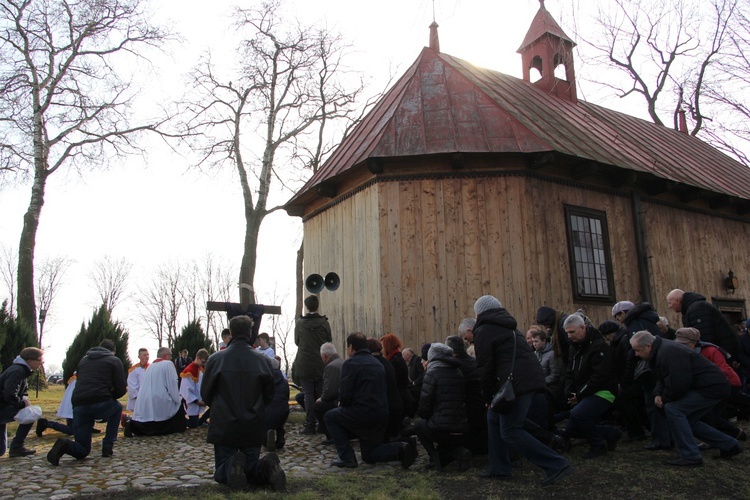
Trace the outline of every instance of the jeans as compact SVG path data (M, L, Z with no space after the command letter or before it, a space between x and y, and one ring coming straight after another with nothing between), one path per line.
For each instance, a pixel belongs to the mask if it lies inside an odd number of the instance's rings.
M323 380L312 380L302 379L302 388L304 395L304 408L306 412L306 421L304 426L305 428L315 430L316 424L316 419L314 411L314 405L316 400L322 394Z
M737 440L721 432L699 419L710 412L719 400L707 398L696 391L691 390L682 398L676 401L665 403L664 408L667 420L681 457L690 460L700 460L702 457L694 438L698 439L712 446L726 451L731 449L739 444Z
M612 407L612 403L607 400L595 395L591 395L583 398L579 403L572 408L570 414L568 422L564 432L566 437L584 437L588 439L589 443L592 447L598 448L606 446L605 438L617 431L611 426L597 425L603 415Z
M568 460L537 440L523 428L527 413L534 397L534 393L526 393L516 396L516 401L509 413L501 415L487 409L489 461L489 473L496 476L512 476L512 467L510 457L510 449L514 450L525 457L529 462L544 469L548 478L569 464Z
M4 455L8 447L6 424L14 421L14 417L21 408L6 405L2 405L0 408L0 433L2 433L2 441L0 441L0 456ZM34 424L19 424L16 434L10 445L10 449L19 449L24 447L25 440L33 425Z
M670 432L666 418L661 410L655 406L653 392L654 384L648 386L644 386L645 398L645 408L650 421L651 445L662 447L672 447Z
M464 438L464 433L452 433L433 429L429 427L427 420L419 420L415 425L415 429L417 437L429 456L430 462L437 466L442 466L450 463L454 456L455 452L463 446Z
M245 457L245 463L244 470L248 483L260 485L266 482L262 467L259 460L260 451L260 447L253 447L239 448L214 444L215 464L214 480L221 484L229 484L229 480L231 473L235 455L239 452L243 453Z
M75 441L68 444L66 453L77 459L82 459L89 455L91 448L91 436L95 421L103 419L107 422L105 434L102 444L103 450L112 449L116 440L122 412L122 406L117 400L111 399L104 402L86 405L74 406L73 410L74 434Z

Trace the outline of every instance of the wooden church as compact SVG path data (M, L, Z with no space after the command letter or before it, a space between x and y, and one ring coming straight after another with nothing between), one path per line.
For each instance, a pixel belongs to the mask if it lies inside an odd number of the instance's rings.
M460 320L473 314L473 304L480 295L494 294L517 319L522 330L533 323L536 308L543 305L571 312L583 307L596 324L609 318L612 305L619 300L650 301L677 326L680 317L667 309L665 296L673 287L700 292L721 308L734 323L747 316L746 298L750 292L750 169L683 131L676 131L577 99L572 42L542 4L518 52L523 65L523 80L483 68L440 52L436 24L430 26L430 44L315 175L285 205L288 214L304 218L304 275L337 273L342 281L338 290L320 292L321 312L329 317L337 346L343 349L346 335L355 331L378 337L391 331L413 348L455 334ZM531 69L535 68L542 78L531 83Z

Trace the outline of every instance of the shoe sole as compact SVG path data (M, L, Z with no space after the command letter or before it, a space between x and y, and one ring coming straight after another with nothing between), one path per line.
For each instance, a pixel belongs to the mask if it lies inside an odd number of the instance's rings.
M549 486L554 484L565 478L573 473L574 469L572 465L568 465L556 474L542 481L542 486Z

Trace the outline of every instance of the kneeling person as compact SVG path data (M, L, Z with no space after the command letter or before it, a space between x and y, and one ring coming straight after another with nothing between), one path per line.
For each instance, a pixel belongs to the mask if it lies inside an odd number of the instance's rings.
M126 438L135 435L149 436L164 435L185 431L186 427L185 411L183 407L178 385L178 376L174 365L171 361L171 350L167 347L161 347L157 353L158 359L148 368L142 381L132 419L125 419L124 425Z

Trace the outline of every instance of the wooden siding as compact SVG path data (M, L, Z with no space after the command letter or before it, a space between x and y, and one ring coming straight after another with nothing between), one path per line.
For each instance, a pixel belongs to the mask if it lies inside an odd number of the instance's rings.
M565 204L603 211L607 216L616 300L641 301L631 199L629 194L516 174L502 176L405 179L378 182L305 221L305 274L337 271L343 280L338 292L321 292L321 312L329 316L338 347L342 349L346 333L359 330L369 336L395 332L407 346L418 348L425 342L441 341L455 333L460 320L473 315L473 302L482 294L496 295L525 329L533 323L536 309L543 304L570 312L582 307L596 324L611 318L611 303L573 302L564 211ZM750 239L750 224L701 214L643 201L642 205L655 308L677 325L680 317L667 313L665 293L677 286L712 296L725 296L721 279L731 267L740 279L740 290L729 299L741 300L749 289L750 259L742 245ZM731 240L739 251L727 246Z

